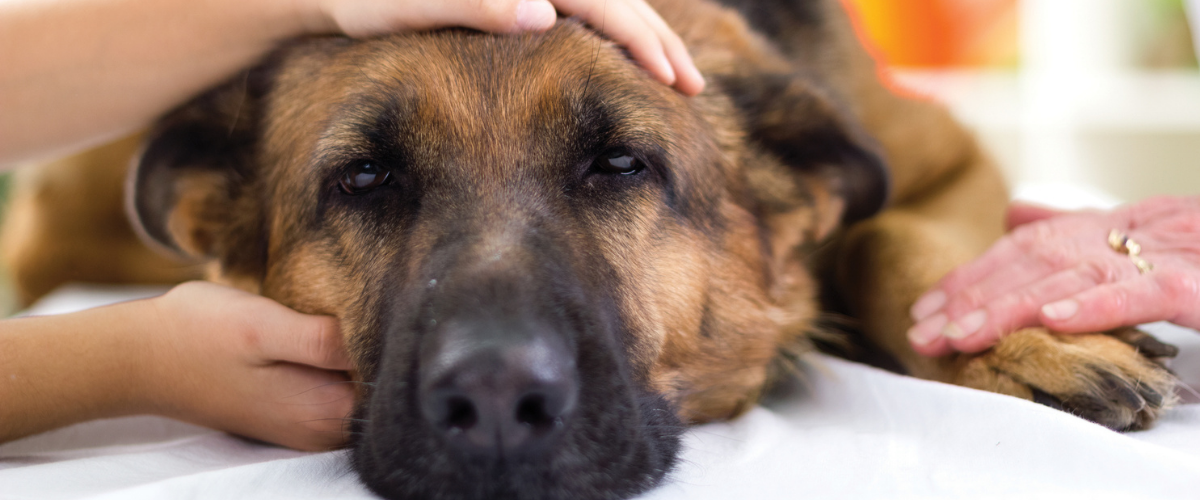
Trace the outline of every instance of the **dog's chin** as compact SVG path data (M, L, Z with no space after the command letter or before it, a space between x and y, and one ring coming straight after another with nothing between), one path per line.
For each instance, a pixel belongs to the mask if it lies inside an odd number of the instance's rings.
M592 397L581 398L580 416L570 423L558 441L539 457L516 457L484 460L459 454L425 427L418 415L390 412L385 403L372 401L362 413L373 418L357 419L354 435L358 436L353 452L353 463L363 482L377 494L390 499L627 499L657 485L672 468L678 454L683 427L667 400L654 394L629 397L608 399ZM381 413L393 413L391 419L380 419Z

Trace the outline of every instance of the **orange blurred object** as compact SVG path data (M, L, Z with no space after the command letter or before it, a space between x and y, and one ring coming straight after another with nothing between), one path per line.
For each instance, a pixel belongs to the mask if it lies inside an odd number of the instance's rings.
M974 66L1015 67L1018 61L1018 0L843 0L851 12L861 36L875 47L878 56L889 66L931 67Z

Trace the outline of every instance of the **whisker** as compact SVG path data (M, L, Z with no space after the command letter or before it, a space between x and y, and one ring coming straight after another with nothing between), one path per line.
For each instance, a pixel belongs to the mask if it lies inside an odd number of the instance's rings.
M358 384L367 386L371 387L375 387L376 383L371 382L351 380L346 380L348 381L338 382L336 383L341 383Z
M1175 374L1171 372L1169 375L1179 389L1180 390L1185 392L1196 399L1198 401L1200 401L1200 394L1197 390L1186 383Z
M374 383L350 380L343 381L331 382L315 386L295 394L281 398L280 400L298 397L318 389L326 387L344 384L362 384L372 388L376 385ZM324 404L345 399L344 397L321 403L288 403L291 404Z

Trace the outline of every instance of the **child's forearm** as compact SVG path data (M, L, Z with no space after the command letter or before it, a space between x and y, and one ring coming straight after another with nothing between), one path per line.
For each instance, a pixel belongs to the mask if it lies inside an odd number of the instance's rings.
M322 29L308 0L13 0L0 2L0 113L0 166L104 141L144 126L167 109L260 59L280 39Z
M23 318L0 321L0 443L89 419L111 417L151 411L149 401L144 395L141 365L145 364L148 348L144 344L147 332L141 331L154 325L146 313L152 313L145 300L63 315Z

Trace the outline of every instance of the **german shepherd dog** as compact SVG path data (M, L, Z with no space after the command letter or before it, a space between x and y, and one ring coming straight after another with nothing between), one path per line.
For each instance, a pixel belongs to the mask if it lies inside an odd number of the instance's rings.
M208 265L208 278L263 294L297 310L339 317L363 387L352 430L354 466L370 489L388 498L627 498L657 485L676 461L684 425L736 417L754 404L774 375L819 337L831 312L854 320L853 338L877 347L911 375L1045 402L1117 430L1145 428L1173 400L1173 379L1160 362L1172 349L1135 330L1059 337L1040 329L1017 330L987 352L928 360L912 352L905 337L912 301L950 269L983 251L1001 235L1006 194L1001 177L973 139L937 105L888 91L837 0L652 1L688 45L710 86L690 99L651 79L619 47L571 19L544 33L503 36L460 30L399 34L374 39L312 38L290 43L257 67L171 113L148 132L129 177L129 209L137 231L154 244ZM49 289L35 256L59 247L55 265L99 247L44 221L97 219L103 211L64 215L78 204L21 194L9 225L6 253L29 297ZM80 170L120 170L128 143L42 169L31 189L53 189ZM141 270L154 266L138 253Z

